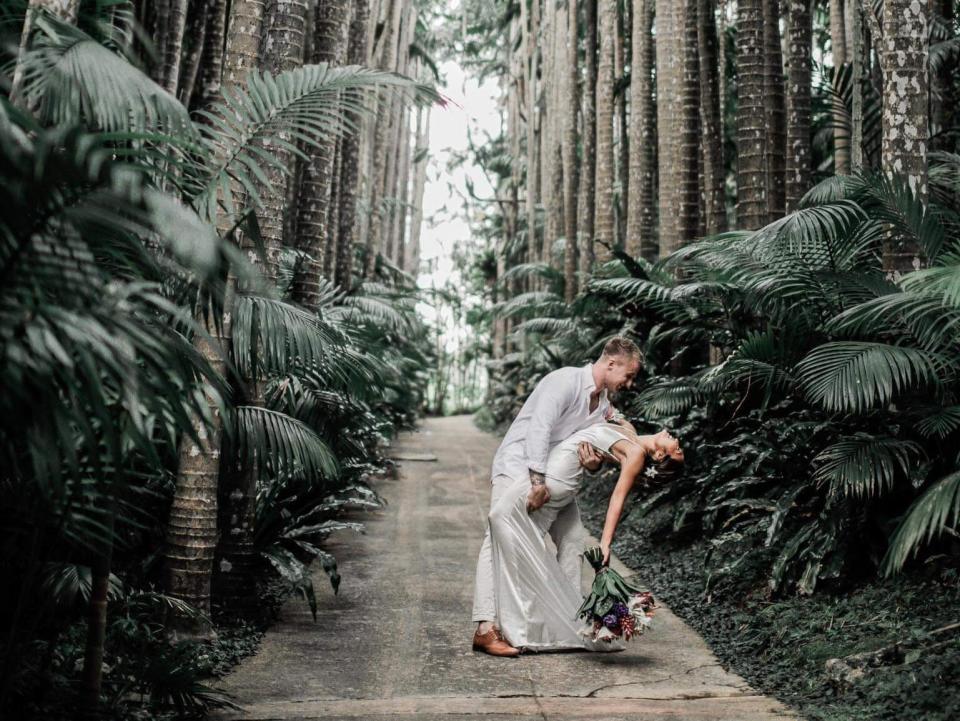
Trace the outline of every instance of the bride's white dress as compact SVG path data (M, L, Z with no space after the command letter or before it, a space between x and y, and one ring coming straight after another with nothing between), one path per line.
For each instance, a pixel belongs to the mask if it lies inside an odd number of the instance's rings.
M584 625L575 615L583 600L580 588L580 558L583 548L581 542L572 559L558 559L556 551L547 542L547 535L559 516L572 517L579 527L579 517L573 504L580 487L582 474L577 449L579 443L586 441L605 451L625 437L613 424L601 423L577 432L554 448L548 458L546 480L551 500L532 514L526 511L526 500L530 485L528 480L517 480L500 499L490 512L495 594L499 626L506 639L514 646L536 651L572 649L619 650L623 646L618 643L593 644L577 633Z

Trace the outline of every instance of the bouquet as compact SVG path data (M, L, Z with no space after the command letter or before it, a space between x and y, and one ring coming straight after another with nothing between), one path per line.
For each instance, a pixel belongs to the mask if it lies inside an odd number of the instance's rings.
M596 574L590 593L578 611L578 616L587 623L580 633L590 640L610 642L621 638L628 640L644 631L649 625L656 605L652 593L643 592L625 580L616 570L603 565L600 546L587 551L584 556L594 569Z

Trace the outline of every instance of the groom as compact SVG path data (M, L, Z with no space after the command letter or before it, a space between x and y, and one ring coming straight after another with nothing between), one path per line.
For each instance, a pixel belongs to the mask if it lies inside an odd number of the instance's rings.
M505 436L494 458L492 470L491 510L506 490L519 479L529 479L531 485L527 498L527 510L532 513L550 500L544 476L548 454L553 447L576 432L604 420L611 420L628 425L610 404L609 393L630 387L641 366L642 356L637 346L627 338L615 337L606 342L599 360L583 367L564 367L545 376L529 396ZM519 651L504 640L496 624L496 610L490 529L488 524L478 558L473 614L472 619L478 624L472 648L497 656L517 656ZM579 569L579 556L583 550L578 506L574 501L563 509L549 531L557 548L559 565L569 572ZM586 443L579 446L580 465L589 470L596 470L603 459Z

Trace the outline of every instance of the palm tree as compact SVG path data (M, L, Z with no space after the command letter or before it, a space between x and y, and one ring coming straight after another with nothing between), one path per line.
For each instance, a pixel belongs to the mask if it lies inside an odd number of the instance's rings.
M658 244L654 233L656 120L653 95L654 43L652 32L654 0L642 0L634 7L632 19L631 96L631 120L629 128L630 168L630 192L627 197L627 252L635 256L641 256L648 260L654 260L658 254Z
M767 67L764 77L764 101L766 122L768 127L767 150L767 188L768 220L773 220L782 216L785 211L785 166L786 132L783 65L779 25L780 17L780 0L763 0L764 22L764 54Z
M568 0L567 23L564 34L564 57L565 71L562 75L562 97L559 109L562 119L562 142L561 146L563 181L563 225L565 241L564 262L565 296L570 303L577 295L577 191L579 179L579 164L577 160L577 119L579 100L578 86L579 76L578 8L576 0Z
M581 94L582 106L581 144L582 148L577 211L577 241L579 253L579 281L581 289L586 282L594 261L594 240L596 149L597 115L595 102L597 90L597 8L595 3L587 1L584 5L584 83Z
M811 79L812 17L810 0L787 0L788 59L787 63L788 71L786 100L786 166L785 189L786 211L794 211L798 206L800 200L811 185L812 171L811 114Z
M677 191L677 235L673 238L661 238L661 252L669 253L695 238L700 230L700 146L701 142L700 121L701 94L700 89L700 60L698 54L698 35L697 0L685 0L682 13L682 32L680 38L682 53L682 79L681 114L678 141L679 185Z
M763 100L765 86L763 81L767 71L764 49L764 23L763 0L738 0L737 45L738 87L737 124L737 226L747 229L756 229L765 224L768 216L768 178L766 160L768 151L765 107Z
M656 66L657 127L659 255L665 255L668 247L676 247L679 232L678 221L678 210L682 168L679 163L679 137L682 114L681 100L683 96L683 13L683 4L668 0L656 0Z
M328 225L331 187L335 178L333 174L335 143L335 136L329 136L308 154L309 160L304 165L298 191L297 246L305 255L297 277L296 298L308 309L315 310L319 301L328 249L337 247L337 238ZM310 62L314 64L324 63L333 66L342 64L347 50L347 31L350 19L350 6L348 0L322 0L316 6Z
M838 78L840 69L849 62L847 42L847 30L845 21L844 0L830 0L830 27L831 49L835 71L834 77ZM848 127L845 107L840 107L835 96L834 101L834 171L840 175L848 175L850 171L850 136Z
M339 191L338 226L334 229L337 246L337 265L334 277L336 285L344 290L350 288L353 270L354 242L356 211L360 173L360 133L351 133L343 138L341 146L341 170L339 178ZM353 15L349 25L347 53L346 57L349 64L358 65L366 62L367 52L367 27L369 19L369 7L368 0L355 0L353 4ZM356 127L360 118L349 110L344 122Z
M594 245L596 257L601 260L609 258L616 241L614 234L614 179L615 159L613 139L614 111L614 34L616 30L616 0L598 0L597 9L599 40L599 55L596 86L596 128L595 209L595 234Z
M700 101L702 125L702 160L704 195L705 232L709 235L725 232L727 228L725 198L726 165L724 159L721 117L720 75L717 31L715 15L716 11L716 0L698 0L698 42L700 66Z
M885 174L905 176L910 190L923 200L927 195L927 152L929 120L927 59L928 53L929 1L886 0L883 10L883 38L880 44L881 67L883 71L882 152L882 167ZM891 234L883 250L885 270L895 275L908 271L921 263L921 248Z

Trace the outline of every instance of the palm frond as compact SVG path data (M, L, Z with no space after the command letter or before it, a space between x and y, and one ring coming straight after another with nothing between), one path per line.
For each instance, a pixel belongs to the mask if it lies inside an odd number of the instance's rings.
M875 496L892 489L897 476L908 477L914 460L923 456L922 448L915 442L894 437L877 437L863 433L835 442L822 450L813 460L817 467L813 478L819 483L830 483L832 495L844 495L860 498Z
M239 456L249 463L255 464L262 474L268 471L275 477L287 475L305 478L312 483L319 483L322 479L334 477L338 469L336 458L325 442L307 425L282 413L254 406L238 406L236 410L236 433Z
M905 390L923 386L938 386L942 360L933 354L916 348L894 346L881 343L844 341L826 343L812 350L795 368L802 387L810 401L831 412L858 413L885 405L893 400L895 396Z
M384 89L410 96L416 100L435 100L439 97L432 86L418 84L400 75L356 66L333 67L326 64L306 66L275 76L254 72L249 75L245 89L235 88L224 94L224 100L210 112L200 113L207 123L200 126L213 161L196 164L187 187L195 205L210 218L216 217L218 204L227 209L236 207L230 184L237 183L254 202L259 196L257 188L266 177L265 168L272 167L288 176L291 170L274 156L260 148L281 147L299 157L306 157L296 142L314 147L325 138L357 130L348 118L366 116L371 110L368 100L376 91Z
M929 487L910 507L894 534L882 565L883 573L889 576L899 572L909 558L921 546L931 541L957 522L960 517L960 470L946 476Z
M68 124L83 120L100 129L110 131L134 131L161 130L167 133L169 142L178 136L193 141L200 139L186 109L180 102L122 57L116 54L78 28L44 14L36 17L35 25L38 31L33 37L33 42L20 61L23 74L22 92L32 107L36 107L43 122L50 125Z

